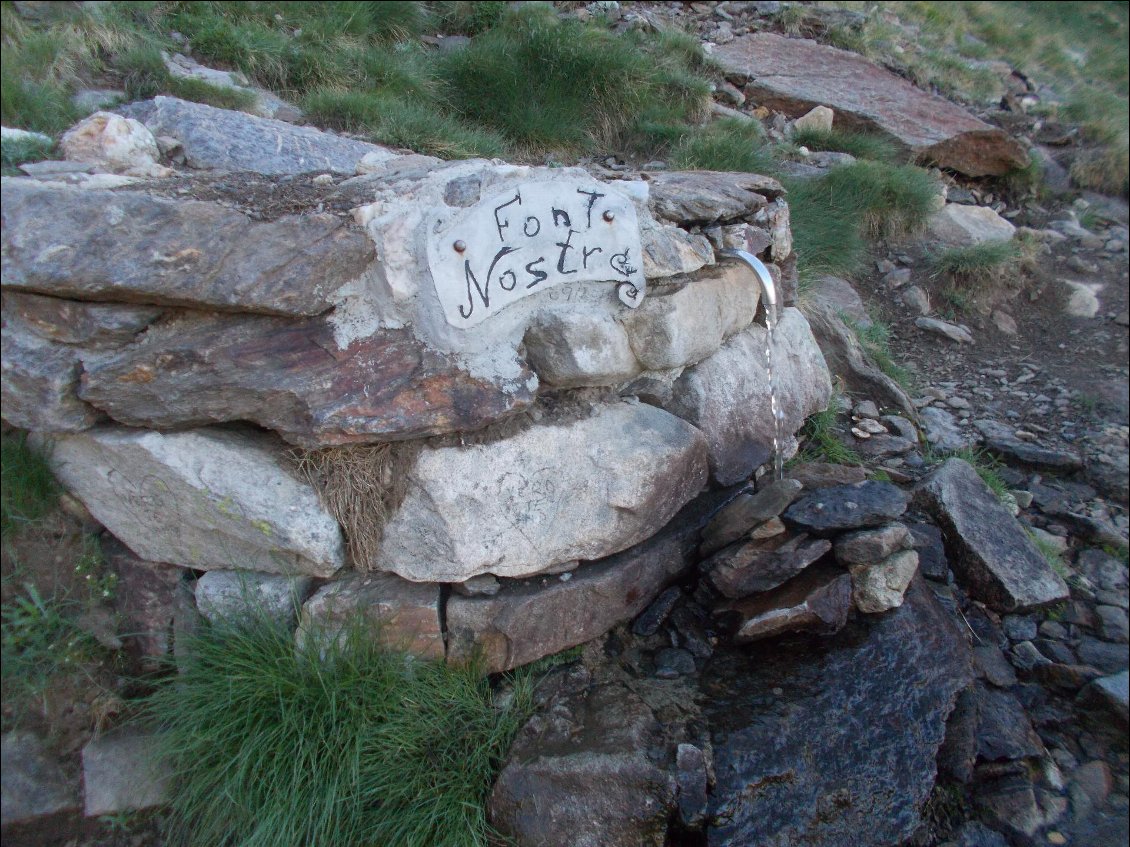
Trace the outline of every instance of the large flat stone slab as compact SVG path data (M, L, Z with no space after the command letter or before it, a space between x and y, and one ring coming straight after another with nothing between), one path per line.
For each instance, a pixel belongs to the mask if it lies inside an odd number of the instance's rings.
M988 488L969 464L960 459L951 458L924 480L914 494L914 505L932 514L942 529L951 566L973 596L1000 611L1010 612L1043 606L1068 599L1069 591L1063 580L1052 568L1016 520Z
M164 96L123 106L118 111L145 124L155 136L168 136L180 140L188 167L229 171L248 171L272 175L295 174L319 171L353 175L362 158L370 156L369 162L386 161L396 158L396 154L386 148L316 129Z
M656 216L680 225L727 223L752 217L770 201L784 194L784 189L778 181L769 177L746 173L726 173L707 171L669 171L649 175L649 204Z
M703 671L704 714L711 728L716 779L711 801L707 843L713 847L742 844L781 847L883 847L901 843L918 827L920 812L935 782L935 761L956 696L970 678L970 650L966 638L920 580L913 583L902 606L881 616L854 621L833 639L779 639L721 655Z
M208 429L168 434L106 426L81 434L61 436L50 443L48 457L55 475L103 525L142 559L204 570L236 568L286 574L331 575L344 565L344 548L340 528L319 501L315 491L282 468L270 437Z
M332 295L346 283L359 277L375 258L373 245L363 233L331 214L292 215L272 221L254 221L245 214L212 202L167 199L135 191L113 192L43 184L29 180L5 179L2 184L3 252L3 287L78 299L180 305L284 315L315 315L332 308Z
M661 410L635 403L616 403L598 407L590 416L536 424L501 441L423 449L410 473L405 500L387 525L374 566L416 581L462 582L481 573L515 577L532 575L567 561L600 559L641 542L660 528L706 483L706 451L703 436L691 426Z
M712 513L720 495L706 494L687 505L663 530L640 544L598 562L584 564L562 578L554 574L508 583L494 596L451 596L446 607L449 661L465 661L478 654L488 672L497 672L517 667L596 638L621 623L636 617L663 588L688 570L694 560L700 529Z
M730 77L745 81L745 93L754 103L799 117L820 104L834 109L836 128L878 130L904 146L919 159L972 176L1001 175L1028 164L1025 148L1008 134L980 120L953 102L926 92L859 55L807 39L794 39L767 32L744 35L716 48L713 54Z
M515 361L515 378L495 381L472 377L449 356L430 349L404 329L377 330L339 349L331 323L321 318L294 321L263 317L218 315L191 317L150 329L144 342L90 364L83 376L80 396L124 424L159 428L192 426L231 421L250 421L278 432L288 441L309 447L394 440L476 429L532 403L536 377Z
M718 352L685 371L674 386L673 399L665 408L702 430L710 447L710 470L715 481L726 486L747 478L773 455L774 426L766 364L767 330L757 323L730 338ZM781 413L780 433L783 440L791 436L809 415L826 407L831 394L831 382L827 367L804 316L794 308L783 309L774 337L773 352L774 381Z

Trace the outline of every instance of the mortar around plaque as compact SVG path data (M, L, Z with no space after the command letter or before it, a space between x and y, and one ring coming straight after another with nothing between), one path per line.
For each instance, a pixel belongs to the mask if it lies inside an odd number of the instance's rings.
M646 287L638 221L632 199L602 183L562 179L562 181L520 183L462 210L438 207L430 218L426 237L429 268L447 323L460 328L472 328L514 302L565 283L586 281L615 282L621 303L635 309L644 299Z

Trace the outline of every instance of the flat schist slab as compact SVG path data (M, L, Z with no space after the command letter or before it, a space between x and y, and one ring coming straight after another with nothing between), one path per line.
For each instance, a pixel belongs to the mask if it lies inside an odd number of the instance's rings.
M59 436L44 444L53 471L62 484L83 502L100 523L142 559L204 570L244 569L292 575L330 576L344 565L344 545L339 525L321 504L314 489L285 470L277 455L273 437L216 430L201 430L166 434L118 427L102 427L81 434Z
M537 380L524 364L511 357L512 378L497 377L495 381L472 376L450 357L428 348L407 329L377 329L338 348L331 319L289 320L265 317L189 314L150 329L140 343L88 363L78 395L119 422L134 426L173 428L231 421L250 421L277 432L291 443L311 447L394 440L476 429L532 404Z
M712 735L716 781L711 797L707 843L713 847L742 844L781 847L882 847L903 842L920 823L920 812L935 783L937 755L955 699L971 678L971 652L966 636L921 580L916 580L899 609L853 622L831 639L775 639L716 656L702 674L704 713Z
M818 104L833 108L837 127L879 129L921 158L971 176L1000 175L1029 163L1025 148L1008 134L980 120L961 107L941 97L922 91L906 80L853 53L805 39L795 39L764 32L738 37L712 53L728 74L747 81L746 93L759 104L799 117Z
M924 480L915 491L913 504L931 514L943 532L950 564L972 596L1003 612L1022 611L1069 599L1069 589L1028 536L1019 523L1000 502L969 464L960 459L951 458Z
M748 173L727 173L707 171L671 171L648 174L650 193L649 204L656 216L679 225L703 225L749 219L772 201L786 194L783 186L774 178Z
M323 213L308 213L258 223L242 213L215 203L155 196L143 190L107 191L43 184L20 178L2 179L3 287L74 299L175 305L294 316L316 315L331 309L336 290L361 276L375 258L372 243L346 219Z
M659 529L706 484L705 441L694 427L661 410L643 404L622 402L602 405L586 416L539 422L500 441L449 447L424 447L408 475L408 491L400 507L387 524L374 567L417 581L461 582L483 573L514 577L529 576L568 561L600 559L643 541Z
M228 171L246 171L272 175L298 174L316 171L353 175L360 161L368 155L370 160L394 160L398 155L386 148L316 129L164 96L159 96L150 100L129 104L118 109L122 114L140 121L156 136L174 137L181 143L187 164L194 168Z

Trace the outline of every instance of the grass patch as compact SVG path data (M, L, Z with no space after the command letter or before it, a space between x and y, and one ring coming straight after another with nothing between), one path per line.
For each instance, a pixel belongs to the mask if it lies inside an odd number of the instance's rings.
M74 623L72 616L76 604L55 598L44 598L33 584L23 585L23 591L0 607L0 649L2 653L2 677L5 691L35 699L42 695L52 677L62 673L81 671L84 665L98 657L101 651L97 642Z
M59 492L59 488L44 457L28 445L25 434L5 434L0 441L0 456L2 463L0 470L0 528L4 537L16 527L33 524L45 515L53 507Z
M148 701L148 713L165 731L165 748L176 773L171 826L184 843L205 845L239 843L248 847L323 844L388 844L445 847L488 844L495 836L486 820L484 805L496 771L531 705L530 676L517 675L507 706L497 701L488 681L473 668L418 661L382 650L361 623L346 629L341 638L319 638L324 649L296 651L292 634L283 626L259 617L203 628L189 646L179 674L172 674Z
M1128 178L1127 150L1130 146L1130 109L1127 97L1130 80L1130 66L1126 46L1130 24L1130 7L1125 3L1093 2L1061 3L989 2L888 2L877 4L838 2L867 16L852 34L850 47L883 64L895 57L903 72L919 85L977 105L995 101L1005 93L1004 79L986 60L1003 59L1056 93L1039 104L1049 116L1081 125L1085 139L1097 148L1081 156L1071 176L1077 185L1114 194L1126 195Z
M53 153L54 145L50 139L45 140L31 136L26 138L19 138L9 137L0 142L0 158L4 174L15 174L19 165L49 159Z
M895 361L890 350L890 328L888 324L872 317L870 326L862 327L848 321L858 338L863 349L881 371L896 382L905 390L909 391L913 389L913 379L910 371Z
M786 179L798 265L802 278L825 274L851 276L862 270L869 256L867 236L882 237L916 231L923 226L932 209L937 190L934 180L925 170L911 166L893 166L878 162L860 161L851 165L835 168L822 177L811 179Z
M859 159L890 163L895 163L904 158L900 154L898 149L890 140L874 134L839 130L821 130L809 128L795 130L791 140L794 145L802 146L814 151L826 151L847 153Z
M687 133L672 150L670 156L673 166L680 169L707 170L729 172L746 172L772 175L778 171L777 165L760 123L754 120L745 120L738 118L724 118L699 129Z
M946 249L931 255L928 259L932 275L936 278L945 277L959 287L967 288L999 281L1003 275L1014 269L1022 254L1021 245L1011 241L992 241L970 246Z
M683 53L661 54L656 43L638 35L620 37L599 26L558 18L551 5L530 3L508 12L497 26L477 36L468 47L440 58L440 74L444 80L447 104L463 119L490 127L508 139L518 150L584 152L615 147L645 117L653 123L684 124L704 115L709 102L709 84L694 75Z
M836 413L833 407L829 408L809 416L801 430L801 436L804 440L804 446L798 454L798 460L808 462L824 462L843 465L862 465L862 460L858 453L841 442L836 434Z

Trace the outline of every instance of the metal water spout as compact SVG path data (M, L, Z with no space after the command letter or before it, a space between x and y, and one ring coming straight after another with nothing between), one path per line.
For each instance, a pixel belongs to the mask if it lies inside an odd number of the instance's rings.
M778 314L778 300L775 284L769 270L762 261L752 254L744 250L736 249L722 249L717 252L718 257L738 259L750 268L758 279L766 309L767 319L771 328L776 325Z

